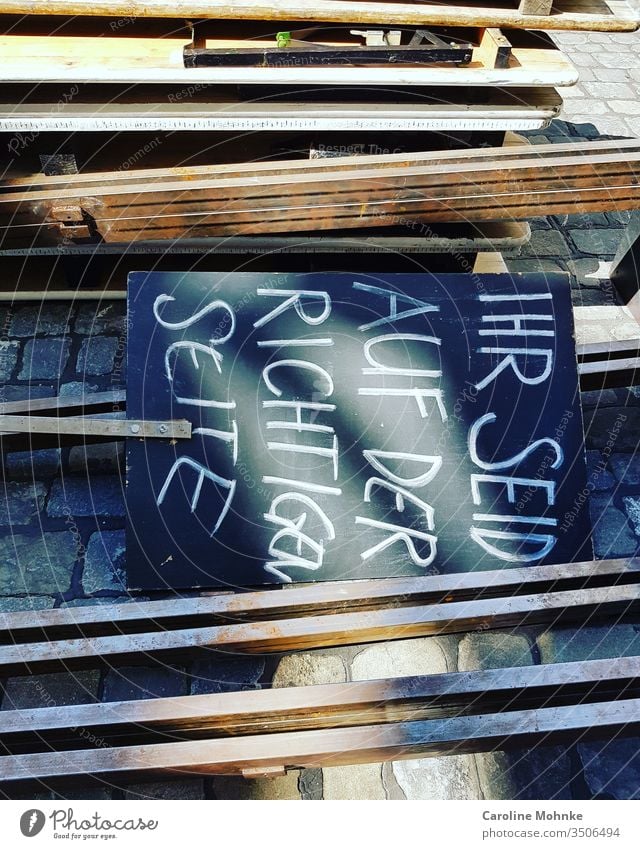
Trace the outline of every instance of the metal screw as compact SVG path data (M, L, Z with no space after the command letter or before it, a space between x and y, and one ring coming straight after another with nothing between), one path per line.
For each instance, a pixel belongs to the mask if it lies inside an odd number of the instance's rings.
M159 433L161 433L163 434L168 432L168 426L165 424L160 424L158 428Z
M140 425L138 424L132 424L130 427L130 431L134 434L135 434L139 433L140 429Z

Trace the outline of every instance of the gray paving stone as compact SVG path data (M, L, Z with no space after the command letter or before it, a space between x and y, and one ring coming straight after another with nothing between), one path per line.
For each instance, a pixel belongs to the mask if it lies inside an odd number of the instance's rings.
M0 386L0 402L2 403L42 398L47 397L52 397L56 395L53 385L37 385L29 382L29 385L8 385Z
M561 215L553 216L553 220L563 228L576 229L589 229L606 228L610 227L610 223L605 213L585 213L583 214Z
M602 136L628 137L629 133L629 126L618 116L604 115L593 118L591 114L584 114L580 112L571 115L572 120L579 135L586 138L592 138L596 139ZM589 100L585 103L583 100L580 105L584 108L590 108L593 101Z
M60 396L65 397L69 397L82 396L88 393L97 392L99 388L98 385L80 381L71 381L60 386Z
M27 306L17 309L11 322L10 335L18 337L32 337L36 335L66 335L69 331L69 322L71 310L67 304L53 304L45 302L41 305Z
M123 333L126 327L126 306L124 302L116 301L115 302L85 303L79 309L74 328L77 333L85 335L97 335L105 333Z
M5 468L7 477L16 480L31 480L39 478L51 478L57 474L60 466L60 449L41 449L33 451L11 452L5 455Z
M628 82L632 85L629 73L629 69L607 68L599 68L595 69L583 69L586 71L591 71L592 77L590 78L602 82ZM616 101L608 101L608 102L611 109ZM583 74L581 70L581 78Z
M78 545L71 532L67 531L41 533L33 537L15 534L8 534L0 537L0 594L7 595L35 594L50 595L69 590L74 564L78 556Z
M533 231L530 242L523 249L523 259L525 255L537 257L564 257L568 254L568 250L566 242L562 234L554 230L540 230L538 231Z
M505 752L498 751L485 755L476 756L479 777L483 798L494 800L563 800L572 798L571 789L572 768L570 760L563 747L541 746L531 749L511 749Z
M612 658L638 655L640 651L640 633L632 624L604 624L595 626L584 626L580 628L553 628L544 632L538 636L536 641L539 649L542 663L559 663Z
M123 596L111 597L78 598L67 601L60 604L60 608L69 608L91 606L110 606L114 604L134 603L138 602L149 601L149 599L145 597L127 595Z
M0 340L0 381L6 382L10 380L16 366L20 349L20 342L5 340ZM3 400L9 400L7 397Z
M91 478L66 476L63 480L56 480L53 484L47 507L47 512L50 517L61 518L72 516L99 516L122 517L126 512L123 489L123 481L117 476L110 475Z
M10 481L5 481L0 487L0 526L7 526L27 525L39 514L42 509L47 491L47 487L41 482L26 483Z
M574 274L577 281L580 285L595 288L600 288L602 277L598 276L601 272L601 260L597 257L590 257L586 258L579 258L568 261L569 271Z
M594 408L597 410L603 407L619 406L623 403L617 389L606 389L601 391L591 391L581 392L581 401L583 409Z
M624 504L626 514L630 520L631 524L636 536L640 537L640 497L636 496L626 496L622 499Z
M623 117L634 116L640 116L640 101L636 100L616 100L610 101L610 107L613 112L622 115Z
M109 336L95 336L83 340L76 362L76 369L78 373L96 376L110 374L113 370L118 343L117 337Z
M82 576L82 584L85 594L91 594L102 591L126 591L125 558L125 533L123 529L114 531L103 531L92 534L88 542Z
M609 490L615 485L615 480L613 476L607 469L607 462L601 452L593 450L586 452L588 485L594 488L597 492Z
M592 228L583 230L575 229L569 230L569 234L577 250L584 254L589 254L598 257L603 258L607 256L613 257L616 252L622 237L621 231L601 228Z
M19 379L23 380L44 379L58 380L65 369L69 356L71 340L63 338L50 337L50 338L29 340L25 344L22 364L22 368L19 374Z
M637 67L637 56L632 53L627 53L616 50L604 51L599 57L600 63L606 68L633 69ZM621 89L616 96L615 90L612 94L606 94L607 89L600 89L589 92L595 97L610 97L631 98L634 96L634 89L629 85L620 86Z
M466 671L493 668L504 668L514 666L527 666L533 664L533 660L529 643L525 637L520 635L488 632L467 634L459 643L458 666L459 671Z
M53 607L54 601L53 597L43 596L28 596L24 597L0 597L0 622L2 622L2 613L47 609Z
M107 702L125 700L131 700L188 695L187 677L184 670L156 667L124 667L119 669L111 668L105 677L103 701Z
M2 703L2 710L25 709L88 703L96 701L100 677L99 670L87 670L70 673L56 673L8 679Z
M596 557L611 558L637 555L640 544L633 535L626 516L612 504L610 495L604 494L593 494L590 500L590 508L594 549Z
M607 407L597 410L585 410L585 424L587 448L610 448L616 452L635 452L637 445L637 435L640 431L640 412L637 408L629 407Z
M129 785L124 793L124 799L186 800L201 800L205 798L204 791L204 780L199 778L194 780L149 783Z
M612 223L617 224L621 226L626 226L630 222L631 218L631 212L624 210L619 211L611 211L607 213L607 217L611 220Z
M70 449L69 460L69 469L74 472L116 472L122 469L124 458L124 442L109 442L96 444L74 446Z
M265 670L265 660L261 657L251 657L239 655L224 655L220 653L214 653L212 657L194 663L190 670L191 682L191 694L217 693L255 689L259 687L258 683Z
M578 744L578 748L583 766L585 779L594 796L620 800L640 799L640 738L624 738L619 739Z
M532 257L527 259L508 259L506 260L509 271L513 273L541 273L546 274L565 273L565 269L560 262L551 259Z
M610 464L616 479L620 482L630 486L636 486L640 485L640 455L628 453L629 454L613 454L610 459Z
M595 100L593 107L597 107L601 103L606 104L608 101L616 99L633 99L634 92L631 86L627 84L604 82L594 82L586 81L583 85L584 90ZM618 68L624 68L625 64L612 64L605 67ZM624 63L628 62L628 57L622 57L616 61ZM635 66L633 64L628 67Z

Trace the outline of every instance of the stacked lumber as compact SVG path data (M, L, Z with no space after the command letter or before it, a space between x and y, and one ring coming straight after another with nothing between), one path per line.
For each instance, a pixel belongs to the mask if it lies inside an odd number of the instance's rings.
M323 766L482 751L492 748L633 732L640 721L640 657L273 690L2 712L0 718L2 780L9 785L37 781L54 782L80 776L130 778L179 772L253 775L289 767ZM623 615L637 610L639 561L607 561L418 578L331 583L289 589L121 605L110 608L82 608L5 614L1 621L0 674L29 674L58 666L73 668L81 661L93 666L99 661L166 662L170 644L182 659L189 650L266 651L356 643L481 627L503 627L523 622L543 624Z
M399 578L316 584L279 591L263 591L115 605L105 608L66 609L6 614L0 619L0 677L91 667L99 661L149 664L152 659L162 662L213 650L247 653L280 652L468 631L480 628L502 628L522 625L591 622L604 617L621 617L637 611L640 602L639 561L633 559L593 562L403 579Z
M274 4L247 0L237 0L232 4L222 0L100 0L46 0L1 0L0 14L63 16L99 16L131 19L142 17L262 20L279 21L344 22L355 24L381 24L430 26L503 26L530 29L619 31L631 31L637 28L638 22L630 7L620 0L504 0L490 0L485 7L471 3L439 3L435 0L417 3L374 0L281 0Z
M550 214L629 209L637 206L640 198L640 144L634 140L494 148L361 157L186 168L156 169L66 176L8 180L0 186L0 225L3 235L2 247L47 245L61 241L97 241L126 244L138 241L200 238L386 227L416 222L475 222L518 219Z

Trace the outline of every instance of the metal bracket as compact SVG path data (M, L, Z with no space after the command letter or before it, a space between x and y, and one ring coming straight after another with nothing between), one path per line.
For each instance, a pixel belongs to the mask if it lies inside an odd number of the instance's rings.
M92 418L80 416L72 417L17 415L0 415L0 436L6 436L18 433L30 433L114 437L118 438L129 437L175 439L187 439L191 437L192 425L186 420L178 420L160 421Z

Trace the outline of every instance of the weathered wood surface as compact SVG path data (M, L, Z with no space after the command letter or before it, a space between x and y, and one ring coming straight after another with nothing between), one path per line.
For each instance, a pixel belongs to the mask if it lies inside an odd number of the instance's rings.
M166 131L200 130L230 132L332 131L467 130L537 129L545 127L560 112L561 98L553 88L520 88L513 91L493 88L476 90L477 96L469 99L461 89L438 90L438 97L430 97L426 91L419 100L398 92L394 103L381 92L377 101L367 92L355 90L350 99L332 99L332 92L325 92L324 99L303 100L299 93L291 92L288 99L247 102L213 86L194 93L191 97L173 102L167 98L176 96L170 86L127 87L116 90L107 86L85 86L68 103L63 100L64 86L5 86L0 105L0 130L6 132L61 131L65 132Z
M532 36L521 29L510 36L513 47L507 68L495 67L492 55L481 52L466 66L436 65L403 65L339 67L283 63L278 67L185 68L182 57L185 35L154 38L133 36L125 38L66 35L35 35L0 34L0 47L3 57L1 79L6 83L67 84L66 102L73 101L75 86L81 84L168 84L186 86L184 98L189 98L189 87L197 85L320 85L341 87L352 86L515 86L520 87L573 85L578 79L578 71L568 58L542 32Z
M640 680L640 657L629 657L480 671L471 673L450 673L379 680L206 695L2 711L0 715L0 738L5 754L54 749L94 748L92 741L98 739L111 745L262 734L421 720L465 714L546 707L637 697Z
M619 618L637 611L640 606L640 586L636 584L557 592L410 607L393 607L374 610L174 630L7 645L0 646L0 676L29 674L61 668L70 669L91 667L102 661L117 665L122 662L133 664L149 663L152 658L167 659L180 658L206 650L236 651L244 653L278 652L464 632L480 628L501 628L530 625L578 622L582 624L609 617Z
M245 771L272 768L323 767L401 759L479 752L507 747L531 746L538 742L548 744L594 736L606 739L636 732L640 723L640 698L619 701L552 707L418 721L227 738L85 750L9 755L2 758L2 780L7 783L37 781L55 782L81 776L84 781L92 777L130 779L152 774L155 778L180 774L241 774Z
M388 578L376 580L327 582L242 593L216 593L195 597L110 605L107 612L101 607L62 608L47 610L0 613L0 644L17 644L37 640L57 640L81 635L97 636L166 630L196 626L314 616L351 611L371 611L431 604L442 605L479 599L557 592L637 583L640 572L640 557L553 565L407 578Z
M4 249L27 242L34 246L90 237L113 243L126 243L138 240L236 236L396 225L403 222L466 222L521 219L540 215L634 208L640 200L640 144L634 141L508 147L434 154L395 154L379 157L347 157L333 160L270 162L257 166L222 166L131 172L124 178L115 173L83 175L76 178L44 178L30 185L21 179L8 180L0 188L0 224Z
M512 2L481 5L471 2L466 5L458 4L383 2L336 0L286 0L273 4L248 0L236 0L232 3L216 0L106 0L2 0L0 4L0 14L87 15L117 17L169 17L297 21L324 21L391 25L502 26L544 29L613 31L630 31L637 28L636 17L627 4L616 0L556 0L549 14L549 3L540 0L534 5L528 0L523 0L519 7Z

